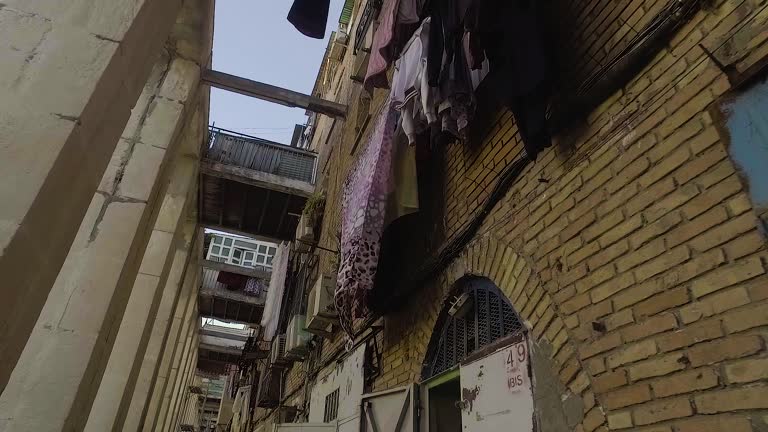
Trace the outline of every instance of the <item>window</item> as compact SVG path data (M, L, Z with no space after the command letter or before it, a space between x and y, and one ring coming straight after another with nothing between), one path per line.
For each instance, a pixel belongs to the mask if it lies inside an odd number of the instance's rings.
M259 266L270 269L276 249L271 243L255 241L244 241L222 235L215 235L212 240L208 255L206 259L213 261L222 262L251 268Z
M451 369L470 354L506 336L523 332L524 328L520 319L503 293L487 278L473 277L466 277L460 279L439 316L436 326L429 344L424 368L422 372L422 378L426 379ZM466 295L462 307L455 308L452 300Z
M243 259L242 264L244 266L253 267L255 264L255 252L251 251L244 251Z
M332 421L336 419L338 415L339 397L339 390L338 388L332 392L325 397L324 417L323 422L327 423Z

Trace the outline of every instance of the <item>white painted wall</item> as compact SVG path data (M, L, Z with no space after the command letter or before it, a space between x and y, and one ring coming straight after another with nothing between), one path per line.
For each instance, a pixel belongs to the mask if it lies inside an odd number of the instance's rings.
M363 368L365 349L365 344L362 344L341 363L325 369L319 374L311 393L310 400L309 423L319 423L323 421L326 396L339 388L339 398L338 419L340 423L339 431L359 431L359 421L360 407L364 386Z

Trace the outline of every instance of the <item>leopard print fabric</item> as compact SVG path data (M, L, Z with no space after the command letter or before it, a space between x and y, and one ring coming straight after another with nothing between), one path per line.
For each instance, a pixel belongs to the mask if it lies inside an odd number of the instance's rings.
M387 100L377 117L375 128L361 156L345 181L342 206L341 251L341 260L335 297L336 306L345 330L349 330L353 319L365 317L369 312L367 305L368 292L372 289L379 258L380 242L385 225L385 214L388 196L393 190L392 168L394 152L394 137L397 124L397 115L391 100Z

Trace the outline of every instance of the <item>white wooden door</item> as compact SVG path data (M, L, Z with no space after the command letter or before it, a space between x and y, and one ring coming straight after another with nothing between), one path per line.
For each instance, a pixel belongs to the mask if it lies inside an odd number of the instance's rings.
M512 340L510 344L488 353L480 358L471 358L460 366L462 425L464 432L493 432L497 431L520 432L532 432L534 410L529 362L529 351L526 337L521 336Z
M418 394L416 384L406 386L376 393L364 394L362 399L361 416L361 431L366 432L417 432L417 418Z

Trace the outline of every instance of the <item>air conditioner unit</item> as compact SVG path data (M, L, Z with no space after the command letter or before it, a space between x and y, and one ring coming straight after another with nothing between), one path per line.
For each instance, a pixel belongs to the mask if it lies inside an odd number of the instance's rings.
M314 230L310 218L303 214L300 218L297 228L296 237L297 240L304 243L311 244L315 242Z
M287 358L300 359L304 358L308 353L308 345L311 337L305 328L305 323L306 319L305 315L294 315L289 322L288 329L287 328L285 350Z
M326 274L321 274L309 294L307 309L308 316L306 325L307 331L325 337L330 333L329 327L333 324L338 322L334 301L334 295L336 287L336 277Z
M330 53L329 54L329 58L340 62L343 58L347 48L347 38L346 34L340 33L342 34L337 33L335 38L331 45Z
M286 339L286 334L279 334L273 339L270 354L270 364L283 364L287 362L285 355Z

